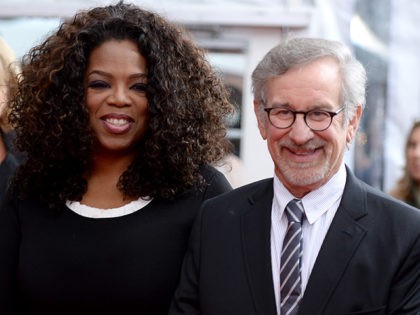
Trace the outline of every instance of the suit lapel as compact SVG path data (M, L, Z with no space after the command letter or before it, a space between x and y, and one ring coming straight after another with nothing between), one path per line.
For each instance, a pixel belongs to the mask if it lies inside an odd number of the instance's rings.
M310 276L300 307L299 314L322 314L327 304L339 282L349 263L353 254L357 249L366 233L365 229L357 223L357 220L366 214L365 203L365 199L366 195L363 189L348 169L347 171L347 181L342 200L321 248Z
M272 275L271 260L270 235L271 219L271 211L273 195L273 185L272 180L267 180L254 195L249 198L250 208L241 216L241 232L242 246L250 290L253 297L257 314L272 315L277 314L274 295Z

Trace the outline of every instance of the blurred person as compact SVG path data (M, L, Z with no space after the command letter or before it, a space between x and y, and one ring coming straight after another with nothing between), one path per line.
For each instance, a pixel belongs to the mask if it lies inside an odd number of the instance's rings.
M25 151L27 158L16 171L9 195L0 211L0 314L166 314L176 286L192 223L203 200L230 190L231 186L220 172L209 166L224 158L231 148L226 137L225 118L232 110L222 83L205 58L204 52L195 45L183 31L158 15L133 5L121 3L79 12L71 19L62 23L58 29L23 57L22 78L16 93L11 96L10 122L15 126L18 148Z
M405 147L405 156L406 162L403 175L398 181L395 187L390 192L391 195L415 207L420 208L420 121L416 121L409 132Z
M344 162L343 157L347 146L355 137L365 103L366 72L363 66L351 55L350 50L339 42L312 38L297 38L284 41L267 53L254 70L252 76L255 112L261 137L265 139L274 164L274 177L255 182L204 202L192 230L190 243L183 265L180 281L169 314L244 315L279 315L398 314L419 314L420 307L420 212L357 179Z
M0 38L0 204L8 185L9 181L18 164L18 158L14 153L12 149L13 143L13 132L7 117L9 111L7 109L7 102L10 86L17 80L17 76L19 71L18 62L13 51L4 39Z

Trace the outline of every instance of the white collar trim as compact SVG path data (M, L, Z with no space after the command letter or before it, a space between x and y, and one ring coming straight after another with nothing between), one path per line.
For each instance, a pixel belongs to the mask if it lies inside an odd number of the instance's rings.
M152 198L143 199L142 197L137 200L135 200L121 207L104 209L92 207L82 204L77 201L66 201L66 205L69 209L78 214L85 217L92 218L111 218L124 216L135 212L143 208L152 201Z

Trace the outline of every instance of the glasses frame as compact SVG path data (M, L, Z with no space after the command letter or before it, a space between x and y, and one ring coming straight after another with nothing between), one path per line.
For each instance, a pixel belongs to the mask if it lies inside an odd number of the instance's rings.
M267 114L269 122L270 120L271 125L278 129L285 129L289 128L295 123L297 114L302 114L304 119L304 121L307 127L313 131L323 131L329 128L331 125L334 117L344 110L345 106L342 106L341 108L336 111L318 110L318 109L307 111L295 111L290 109L286 109L289 110L293 115L293 119L290 124L286 127L279 127L274 124L271 120L271 118L270 114L271 110L279 108L280 107L265 107L264 110ZM315 129L310 127L307 122L307 117L308 113L313 112L315 112L314 111L327 113L330 117L330 121L327 127L323 129Z

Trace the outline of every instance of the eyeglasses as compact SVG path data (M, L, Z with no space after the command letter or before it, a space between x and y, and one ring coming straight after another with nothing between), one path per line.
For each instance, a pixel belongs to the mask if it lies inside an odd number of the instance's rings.
M264 108L264 111L266 111L270 122L273 126L279 129L284 129L288 128L292 126L296 119L296 114L302 114L306 124L311 130L316 131L322 131L328 129L332 123L333 117L340 113L344 108L344 106L338 110L334 112L323 110L318 110L318 109L305 112L306 111L294 111L289 109L276 107Z

